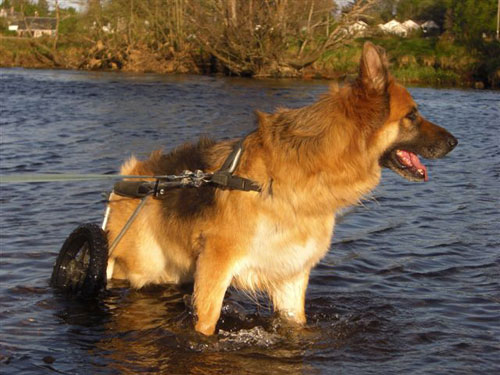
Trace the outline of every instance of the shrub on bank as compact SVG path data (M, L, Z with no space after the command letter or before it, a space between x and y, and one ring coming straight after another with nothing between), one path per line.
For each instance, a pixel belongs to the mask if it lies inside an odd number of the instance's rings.
M471 52L463 45L457 43L445 36L424 38L419 37L407 38L383 36L370 38L370 40L386 49L392 72L397 79L404 83L453 86L488 87L499 87L500 79L500 42L491 42L496 48L490 46L487 52ZM315 66L317 69L329 72L327 76L352 75L356 74L361 49L366 38L360 38L337 50L325 53Z

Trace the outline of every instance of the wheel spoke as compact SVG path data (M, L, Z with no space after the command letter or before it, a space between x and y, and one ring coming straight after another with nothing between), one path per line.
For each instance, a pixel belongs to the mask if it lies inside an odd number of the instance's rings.
M108 251L106 235L99 226L92 224L84 224L74 230L66 240L61 249L51 278L51 285L76 294L81 294L86 297L91 297L96 296L101 289L105 287L106 281L106 263Z

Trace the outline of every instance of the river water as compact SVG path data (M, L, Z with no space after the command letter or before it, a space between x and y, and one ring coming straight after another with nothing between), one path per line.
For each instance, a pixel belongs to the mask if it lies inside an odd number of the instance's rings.
M227 297L217 335L206 339L194 333L188 304L189 288L162 286L133 292L124 284L112 284L103 299L86 303L57 294L48 285L53 264L63 240L80 223L102 221L103 206L102 192L110 191L111 181L5 184L1 186L0 331L0 373L5 374L318 374L499 374L500 366L500 92L415 88L410 89L425 116L450 130L459 140L459 146L446 158L428 162L430 181L424 184L411 183L386 170L381 184L366 202L341 214L330 251L312 273L306 304L308 323L304 330L289 331L270 312L265 298L257 304L233 290ZM278 106L295 107L308 104L327 89L327 82L267 81L191 76L176 77L59 71L0 69L1 174L60 172L93 173L115 173L123 159L133 153L141 158L157 147L168 149L207 133L219 139L239 136L255 128L253 110L273 111Z

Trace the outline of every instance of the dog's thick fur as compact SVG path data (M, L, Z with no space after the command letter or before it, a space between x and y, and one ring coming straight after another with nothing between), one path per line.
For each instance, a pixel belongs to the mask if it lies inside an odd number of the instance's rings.
M217 188L209 186L171 190L165 200L149 199L145 207L109 258L108 277L129 280L133 287L139 288L147 284L194 282L194 305L197 316L196 330L208 335L214 332L226 290L231 285L245 290L266 292L271 298L274 308L290 321L301 324L305 322L304 301L310 270L328 251L334 227L336 210L354 204L378 184L383 165L411 180L425 180L427 172L419 162L407 165L398 158L398 150L403 149L414 162L417 153L428 158L442 157L458 143L451 134L421 117L408 91L394 81L388 72L385 54L376 46L366 42L362 55L359 76L353 84L333 89L312 105L297 109L280 109L274 114L258 113L258 129L244 140L244 151L236 174L257 182L262 188L261 192L249 192ZM123 165L121 173L129 175L161 175L178 173L186 169L212 172L217 170L231 151L235 141L217 142L202 138L197 145L184 145L167 155L155 151L145 162L132 158ZM107 229L110 243L117 236L139 201L113 195L110 201L111 213Z

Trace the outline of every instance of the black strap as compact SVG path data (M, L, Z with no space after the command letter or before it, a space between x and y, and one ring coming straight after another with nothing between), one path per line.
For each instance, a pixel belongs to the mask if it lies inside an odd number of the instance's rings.
M243 141L244 141L246 137L235 143L233 147L233 149L224 162L222 166L219 171L226 171L230 173L233 173L236 168L238 167L242 153L244 148L243 145Z
M121 196L135 198L141 198L146 196L150 194L154 187L151 182L139 181L119 181L115 183L113 188L113 192Z
M181 187L198 187L208 181L221 187L225 187L231 189L246 191L261 191L260 185L249 179L238 176L233 174L239 164L244 149L243 144L246 137L236 143L220 169L211 175L209 179L205 179L205 175L201 176L202 180L193 181L188 177L192 177L193 173L188 171L183 172L185 173L189 172L190 174L186 176L182 175L178 176L173 175L164 177L171 177L171 181L167 181L160 179L153 181L120 181L115 184L113 191L117 194L121 196L133 198L142 198L150 194L159 199L163 198L169 189ZM199 177L195 173L194 177Z
M261 190L259 185L253 181L239 176L233 175L228 172L222 171L217 171L212 177L210 181L218 185L232 189L247 191L256 191L260 192Z
M235 175L232 174L238 166L244 149L243 144L246 137L244 137L234 145L232 152L228 156L219 170L212 175L210 181L218 185L232 189L247 191L255 191L260 192L261 190L260 186L252 180Z

